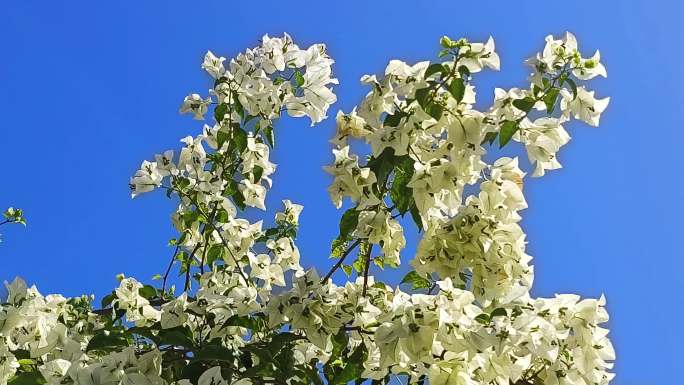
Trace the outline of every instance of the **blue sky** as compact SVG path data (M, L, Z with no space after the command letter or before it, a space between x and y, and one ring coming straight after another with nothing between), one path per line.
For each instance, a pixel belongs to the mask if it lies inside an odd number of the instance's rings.
M209 82L198 66L207 48L228 58L255 44L264 33L275 35L288 31L302 46L325 41L336 62L338 103L331 108L348 111L367 91L357 81L363 73L380 73L391 58L413 61L434 59L441 34L481 41L493 35L502 61L502 71L476 77L481 105L491 102L494 86L522 86L527 72L521 61L542 47L544 35L573 31L587 55L599 47L610 77L592 83L598 95L612 97L599 129L576 123L568 127L573 139L560 155L564 169L525 184L530 207L523 216L536 271L534 295L547 296L568 291L591 297L607 294L611 333L618 355L615 385L668 384L681 367L679 355L684 338L677 325L684 315L684 264L679 243L683 208L680 147L683 140L681 52L684 42L681 26L682 7L678 2L636 1L509 2L485 1L460 4L454 1L279 2L171 1L160 2L24 1L3 3L0 15L3 57L0 61L0 141L2 158L0 204L24 207L29 223L27 229L4 227L0 255L0 280L22 276L45 292L106 294L116 283L114 276L120 272L146 279L163 270L170 251L165 242L173 235L168 219L174 205L160 194L130 200L127 181L142 161L165 149L176 148L181 137L199 132L199 123L176 113L181 99L191 91L206 92ZM335 127L332 119L312 129L305 119L284 119L276 125L278 145L272 157L279 166L268 201L275 208L281 199L290 198L305 205L299 241L304 264L326 270L330 263L326 254L340 214L329 201L325 189L330 181L321 169L331 158L328 142ZM394 282L402 272L383 272L381 277Z

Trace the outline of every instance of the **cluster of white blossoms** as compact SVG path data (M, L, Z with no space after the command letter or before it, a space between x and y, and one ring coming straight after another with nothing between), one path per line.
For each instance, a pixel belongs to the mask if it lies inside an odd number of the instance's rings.
M158 288L120 275L119 287L102 300L102 308L94 310L91 297L44 296L18 279L7 285L8 297L0 302L0 384L153 385L347 384L351 382L381 384L396 376L424 385L527 384L608 385L615 353L607 336L605 300L582 299L574 295L531 298L533 271L519 212L528 206L523 193L524 173L517 158L487 159L487 147L497 141L502 148L512 140L525 146L536 177L561 166L555 154L570 139L564 127L573 118L596 126L607 102L575 82L607 75L598 55L582 59L571 33L560 40L547 36L545 49L527 62L533 69L529 89L496 90L491 108L478 112L471 75L487 68L500 69L492 38L482 44L442 37L439 61L413 64L391 60L383 76L367 75L360 80L372 90L350 114L338 113L333 163L324 169L333 176L329 194L338 209L348 200L353 205L343 213L330 256L338 259L324 277L301 266L296 240L302 206L286 200L272 222L248 220L239 216L248 206L265 210L264 198L276 168L269 158L275 139L273 123L285 110L291 116L309 116L313 124L324 119L329 105L335 101L330 59L321 43L302 50L286 35L281 38L264 37L259 47L249 50L229 62L208 52L202 66L215 82L207 97L190 94L180 109L200 120L213 111L213 125L204 125L201 135L185 137L179 155L169 150L144 163L131 180L133 196L160 188L180 202L171 219L179 235L169 242L174 251ZM380 268L400 266L406 239L398 217L409 214L422 234L410 271L399 285L391 286L373 274ZM371 149L366 160L350 151L349 140L363 140ZM353 277L341 286L332 279L340 269ZM178 272L179 289L168 281L175 265Z

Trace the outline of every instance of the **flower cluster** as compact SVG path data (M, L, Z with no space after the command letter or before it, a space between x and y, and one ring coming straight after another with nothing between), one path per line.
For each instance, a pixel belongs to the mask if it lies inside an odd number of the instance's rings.
M393 376L403 376L411 383L438 385L513 384L608 385L615 354L603 324L608 321L604 298L589 300L566 294L550 298L531 298L533 271L519 212L528 207L523 192L525 173L516 157L488 158L488 146L520 142L526 149L536 177L560 167L556 154L570 138L564 127L574 118L596 126L609 99L598 99L579 82L607 74L598 54L583 59L571 34L559 39L547 36L545 49L526 62L533 68L528 89L495 90L493 105L479 112L472 75L486 69L500 69L493 39L481 43L441 38L440 61L409 64L392 59L383 76L367 75L360 80L372 89L351 113L337 113L333 163L324 169L333 177L328 191L335 207L352 202L340 219L339 235L332 243L331 256L338 259L324 277L301 266L296 240L302 206L286 200L272 222L247 220L239 215L249 207L265 210L265 195L277 166L268 159L275 142L273 123L283 112L321 122L334 99L331 60L320 43L301 50L288 35L280 38L263 37L261 44L229 61L208 51L202 66L214 83L207 97L191 93L179 109L199 120L212 113L213 123L204 125L199 135L183 138L181 151L167 151L144 163L129 182L134 196L160 188L179 202L171 218L178 235L169 242L174 251L157 288L121 274L118 287L102 300L102 308L93 310L92 297L44 296L18 278L7 285L8 297L0 302L0 385L31 383L87 385L194 385L309 384L386 383ZM401 218L409 213L422 235L408 273L399 285L391 286L373 275L378 268L399 267L406 244ZM351 152L350 141L364 141L370 148L366 160ZM340 269L352 278L340 286L333 278ZM174 266L178 271L179 289L169 281ZM8 218L24 218L14 211Z

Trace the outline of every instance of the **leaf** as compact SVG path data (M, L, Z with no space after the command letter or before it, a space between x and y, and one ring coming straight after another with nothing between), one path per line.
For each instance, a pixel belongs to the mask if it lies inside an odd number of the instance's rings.
M217 139L217 145L219 149L222 148L223 144L228 141L230 137L229 133L225 130L221 128L221 129L218 130L216 135Z
M181 346L190 348L194 346L194 343L192 337L192 332L186 327L180 326L168 329L164 329L159 332L159 338L164 344L177 346Z
M223 258L224 250L224 248L222 244L212 244L209 248L206 255L207 259L206 258L206 263L208 266L212 266L215 261L220 260Z
M35 371L33 372L26 372L20 373L10 379L7 383L9 385L28 385L45 384L46 382L44 378L40 372Z
M553 110L556 103L557 98L559 94L559 89L555 87L552 87L547 93L544 97L543 100L545 104L547 109L547 113L551 113Z
M265 127L264 130L265 135L266 133L266 138L271 148L274 148L275 143L275 139L274 134L273 127L269 125L270 126Z
M238 124L232 127L233 140L235 144L237 149L242 153L247 147L247 134Z
M390 174L394 168L395 164L394 149L388 146L378 157L372 157L367 165L373 172L376 176L377 181L377 185L383 187L386 185L388 178Z
M518 130L519 128L517 121L505 121L502 125L500 130L499 139L500 148L504 147Z
M431 88L427 87L425 88L419 89L415 91L414 95L416 100L423 109L425 109L429 102L429 93L430 89Z
M410 212L411 216L415 223L418 228L419 232L423 230L423 225L421 216L419 211L415 203L415 202L411 205Z
M490 314L490 319L495 317L498 316L504 316L504 317L508 316L506 309L502 308L495 308Z
M211 344L203 346L194 356L192 360L199 361L217 361L232 362L234 359L233 351L219 344Z
M267 346L270 353L275 356L283 347L293 342L299 340L306 338L292 333L287 332L283 332L276 335L272 337L271 341L269 342Z
M346 331L341 328L338 333L331 339L333 345L333 349L330 356L330 361L333 361L340 357L343 351L347 348L349 339L348 335Z
M331 252L330 257L333 258L340 258L344 252L346 248L347 243L347 239L342 238L338 237L332 241L331 248Z
M437 73L441 73L442 75L446 75L446 70L442 64L440 63L432 63L434 64L430 64L426 70L424 77L427 78Z
M573 93L573 99L574 101L577 97L578 92L577 91L577 86L573 79L570 78L566 78L565 81L570 87Z
M426 278L421 276L415 271L411 271L402 279L401 284L408 283L412 284L412 289L416 290L421 289L429 288L431 285L431 281Z
M525 112L529 112L532 108L536 102L534 98L533 98L529 96L522 99L517 99L512 102L513 106Z
M407 116L407 114L398 109L397 109L394 114L385 116L384 123L383 121L384 126L397 127L399 124L402 118Z
M108 332L102 331L95 335L89 342L87 346L86 351L90 351L95 350L108 352L118 350L129 345L129 341L127 337L123 333L116 331L110 331Z
M148 285L144 285L143 287L138 290L140 295L144 298L149 299L154 298L157 294L157 289L152 286Z
M460 103L463 99L465 92L466 88L462 78L454 78L449 85L448 89L451 95Z
M294 77L297 87L300 87L304 85L305 81L305 80L302 74L299 70L296 70L294 73Z
M348 277L350 277L352 273L353 269L353 268L351 265L343 264L341 267L344 272L347 276Z
M441 105L436 103L431 103L427 106L426 113L427 113L436 120L440 120L442 116L444 109L445 108Z
M351 232L355 230L358 223L358 217L361 212L353 208L349 208L343 215L340 221L339 230L340 228L340 238L346 239L350 236Z
M233 101L235 112L237 112L241 118L242 119L244 119L245 115L244 108L239 99L237 92L233 91L232 101Z
M404 156L395 169L394 177L390 191L390 196L400 214L404 214L409 210L410 204L413 198L413 189L407 186L411 179L414 173L414 161L408 156Z
M489 315L485 313L482 313L475 317L475 320L484 325L488 325L490 322L490 317Z
M253 168L252 173L254 180L253 178L254 183L258 183L260 181L264 171L262 167L257 165L256 164Z
M345 365L338 375L335 376L331 385L343 385L360 377L364 370L363 364L366 360L367 352L365 344L361 343L345 361Z
M115 298L116 300L116 294L113 292L108 295L102 298L101 302L101 306L104 308L108 307L113 301Z
M217 122L220 123L223 121L225 115L228 114L228 105L225 103L220 103L214 110L214 117Z
M470 76L470 71L467 66L463 65L462 65L458 67L458 70L460 77L464 79Z

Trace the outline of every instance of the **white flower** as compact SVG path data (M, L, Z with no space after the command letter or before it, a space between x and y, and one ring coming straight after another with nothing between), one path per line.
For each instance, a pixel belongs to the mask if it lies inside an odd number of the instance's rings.
M239 189L244 197L244 201L245 205L265 210L265 202L266 188L258 183L252 183L249 179L245 179L240 182Z
M565 117L572 116L576 119L579 119L594 127L598 126L601 114L605 110L608 105L610 98L598 99L594 99L594 91L588 91L583 87L578 87L576 97L566 89L561 90L561 109Z
M276 223L289 223L295 225L299 225L299 217L303 209L303 206L298 204L293 203L289 200L283 200L284 211L276 213L275 218Z
M207 99L202 99L199 94L191 94L186 96L179 110L180 113L192 113L195 120L204 120L204 116L207 112L208 108L212 101L210 97L205 98Z
M562 167L558 161L556 155L562 146L569 142L570 137L557 118L540 118L532 122L525 118L520 124L520 128L521 132L520 139L525 145L530 161L536 165L535 170L532 175L536 177L543 176L546 170L554 170Z
M156 162L143 161L141 167L130 180L130 185L132 192L132 198L142 193L151 191L160 186L163 179L162 173L159 172Z
M213 78L217 79L221 77L225 71L223 63L227 58L222 57L218 57L214 55L211 51L207 51L205 55L203 65L202 63L202 68L208 72Z

